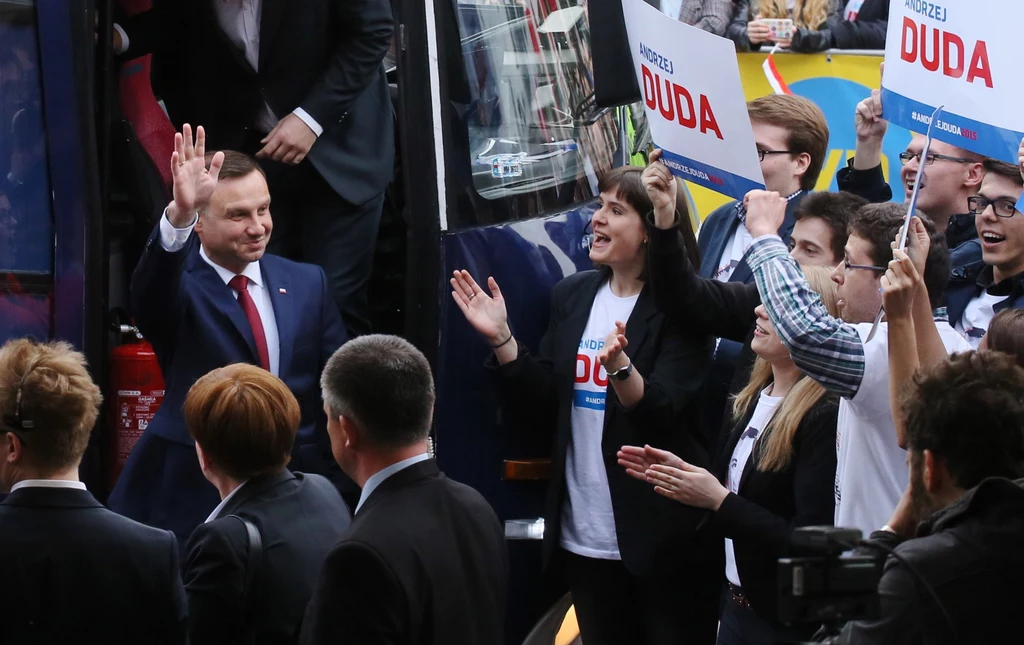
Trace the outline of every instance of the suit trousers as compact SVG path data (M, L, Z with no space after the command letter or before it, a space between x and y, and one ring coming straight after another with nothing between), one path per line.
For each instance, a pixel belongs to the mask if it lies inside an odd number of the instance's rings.
M270 160L259 160L266 175L272 199L271 212L274 226L268 252L294 260L316 264L324 269L349 338L370 332L368 288L384 200L383 193L362 204L351 204L339 195L318 172L307 158L297 165L285 164ZM260 149L258 140L263 135L253 135L246 144L246 153L253 154Z
M589 558L563 551L566 572L583 643L587 645L709 645L715 642L716 606L717 588L709 595L706 576L698 575L695 581L687 575L659 576L636 576L628 572L621 561Z

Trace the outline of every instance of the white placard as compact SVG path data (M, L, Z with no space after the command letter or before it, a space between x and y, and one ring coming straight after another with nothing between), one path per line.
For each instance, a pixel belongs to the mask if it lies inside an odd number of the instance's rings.
M719 37L666 16L641 0L622 0L626 28L635 69L654 143L664 151L663 160L676 176L740 200L749 191L764 186L752 130L747 112L734 44L729 40Z
M1024 1L999 2L988 0L944 0L940 3L917 0L890 0L882 95L883 113L890 122L919 133L925 133L935 106L945 106L935 125L934 138L974 152L1016 164L1018 147L1024 134L1024 91L1019 44L1019 30L1024 21Z

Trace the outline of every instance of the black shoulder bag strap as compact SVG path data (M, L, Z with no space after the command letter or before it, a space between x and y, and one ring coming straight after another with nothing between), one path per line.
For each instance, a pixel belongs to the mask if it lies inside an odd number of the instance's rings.
M258 571L261 565L263 552L262 538L258 528L250 521L237 515L227 516L241 521L247 531L248 545L248 555L245 568L244 583L241 597L243 612L242 642L251 644L256 642L254 627L252 620L253 616L253 609L251 605L251 594Z

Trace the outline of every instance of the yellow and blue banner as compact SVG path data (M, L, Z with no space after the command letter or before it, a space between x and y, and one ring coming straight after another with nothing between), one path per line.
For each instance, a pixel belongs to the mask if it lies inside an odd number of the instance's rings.
M774 55L774 63L793 94L803 96L815 102L824 111L830 130L829 152L816 185L817 190L838 190L835 174L854 153L856 138L854 121L856 104L870 95L871 90L880 86L880 64L883 59L882 52L801 54L779 52ZM891 124L883 145L882 170L892 188L894 201L904 202L904 189L899 177L900 163L897 155L905 150L912 136L908 130ZM738 54L738 60L745 98L749 100L774 93L762 69L768 52ZM701 219L730 199L725 196L689 182L688 187Z

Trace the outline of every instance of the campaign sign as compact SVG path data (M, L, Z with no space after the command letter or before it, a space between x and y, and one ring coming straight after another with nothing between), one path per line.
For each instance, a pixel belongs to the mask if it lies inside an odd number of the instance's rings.
M690 182L739 199L752 189L765 188L745 101L734 44L729 40L711 34L668 17L641 0L622 0L625 23L636 74L642 91L647 119L654 143L664 151L663 161L674 174Z
M964 149L1016 164L1016 152L1024 133L1024 86L1020 82L1019 26L1024 23L1024 2L979 2L975 0L942 0L938 3L921 0L890 0L882 95L883 113L890 122L922 134L928 127L932 110L941 105L945 106L934 127L935 138Z

